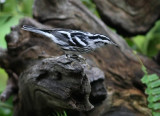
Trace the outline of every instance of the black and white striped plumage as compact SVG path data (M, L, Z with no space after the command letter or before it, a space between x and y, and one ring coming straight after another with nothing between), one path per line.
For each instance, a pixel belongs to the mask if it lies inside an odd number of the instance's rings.
M57 28L52 30L43 29L39 29L34 27L27 26L23 26L23 28L21 29L28 31L40 34L45 36L49 38L58 45L64 50L66 54L74 54L79 55L77 54L86 53L95 50L95 49L105 45L110 44L117 46L119 46L111 40L111 39L104 35L98 34L93 34L88 32L78 31L79 30L62 29Z

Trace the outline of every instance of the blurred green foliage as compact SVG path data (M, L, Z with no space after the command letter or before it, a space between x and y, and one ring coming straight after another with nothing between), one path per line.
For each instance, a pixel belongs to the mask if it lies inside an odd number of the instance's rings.
M5 89L7 81L7 75L3 69L0 69L0 92L1 92Z
M62 111L64 112L54 112L49 115L50 116L67 116L67 115L66 111Z
M32 16L32 12L31 8L33 3L33 0L7 0L2 4L0 4L0 25L1 29L0 34L0 47L6 48L6 43L4 38L6 34L10 32L10 27L14 25L18 24L19 20L20 19L25 16L30 16L30 17Z
M9 100L8 100L4 103L0 102L0 116L12 116L13 112L12 98L13 97L9 98ZM0 91L0 93L1 93L1 92Z
M150 57L157 56L155 55L159 52L157 51L160 51L160 21L157 21L154 27L145 35L138 35L134 37L126 39L126 40L131 47L141 53Z
M82 3L93 13L98 17L100 17L100 16L97 10L96 9L96 5L91 1L93 0L81 0Z
M19 20L20 19L26 16L32 17L32 8L33 0L7 0L3 3L4 4L0 3L0 35L0 47L5 48L6 48L5 35L9 33L10 31L10 27L15 25L18 24ZM11 98L5 103L0 102L0 116L12 116L12 98ZM0 93L5 89L7 80L7 75L3 69L0 69Z

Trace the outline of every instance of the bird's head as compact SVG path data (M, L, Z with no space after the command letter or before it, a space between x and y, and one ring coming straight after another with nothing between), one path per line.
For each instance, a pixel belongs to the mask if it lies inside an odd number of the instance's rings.
M115 45L113 46L119 47L119 45L117 44L112 40L108 37L104 35L99 34L95 34L95 35L89 38L93 39L94 43L97 45L101 46L110 44L111 45Z

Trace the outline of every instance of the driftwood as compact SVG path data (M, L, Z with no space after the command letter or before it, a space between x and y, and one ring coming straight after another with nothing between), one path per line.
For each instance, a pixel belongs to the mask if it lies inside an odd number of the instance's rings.
M131 36L131 35L144 34L149 31L149 29L153 26L156 21L160 16L160 11L159 13L160 7L160 1L154 0L138 0L140 1L132 0L120 0L122 1L116 0L93 0L96 5L97 8L102 19L106 24L111 26L115 28L119 33L126 36L126 35Z
M146 97L144 93L145 86L140 81L143 75L139 62L123 39L118 35L110 30L101 20L97 18L91 13L77 0L35 0L34 7L34 18L37 20L26 18L21 20L18 26L13 27L11 33L6 36L8 50L0 50L0 66L4 68L8 73L10 72L8 85L5 91L2 93L1 98L4 102L10 95L15 95L14 106L14 116L26 116L30 115L37 116L48 115L53 112L60 112L64 110L70 115L91 116L146 116L150 116L151 112L147 107ZM79 29L91 32L102 33L108 36L120 45L120 49L110 46L99 49L89 54L85 54L86 61L76 58L72 59L68 59L63 55L63 51L58 48L51 40L42 36L21 30L22 25L30 25L41 28L47 28L61 27L66 28ZM160 67L153 61L144 56L139 55L139 56L146 67L149 73L156 73L160 75L159 69Z

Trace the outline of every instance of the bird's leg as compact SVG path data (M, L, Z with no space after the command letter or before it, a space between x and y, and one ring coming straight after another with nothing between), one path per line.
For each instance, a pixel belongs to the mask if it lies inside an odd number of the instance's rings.
M78 55L79 60L81 60L86 61L86 60L82 55Z
M89 70L91 68L89 64L87 63L86 58L81 55L78 55L79 61L83 63L85 67L86 66Z
M65 54L66 56L66 58L77 58L79 57L75 54Z
M86 59L81 55L72 54L71 56L70 54L70 58L73 58L79 60L79 61L84 63Z
M65 54L66 58L68 59L69 58L69 54Z
M86 59L81 55L78 55L78 60L84 64L88 65L87 64Z
M73 54L65 54L67 59L72 61L71 66L75 65L74 64L74 63L73 59L77 59L79 57L77 55Z
M78 55L74 54L73 54L69 57L73 58L78 59Z
M81 55L71 54L65 54L67 59L75 59L79 61L79 62L83 62L82 63L87 65L86 59ZM72 62L71 64L73 67L74 62Z

